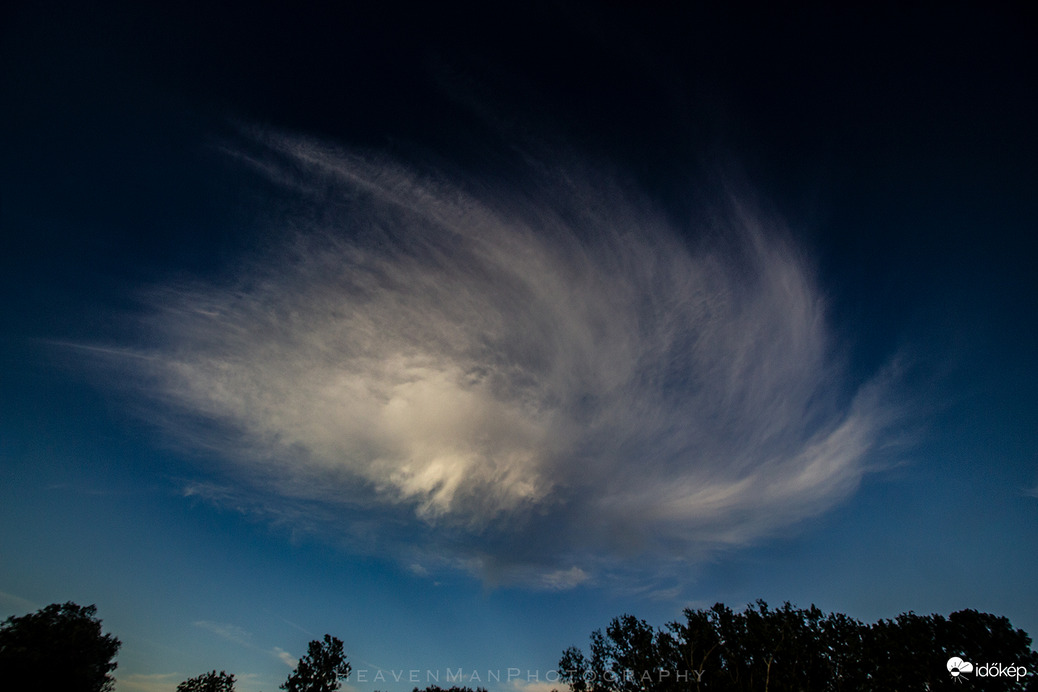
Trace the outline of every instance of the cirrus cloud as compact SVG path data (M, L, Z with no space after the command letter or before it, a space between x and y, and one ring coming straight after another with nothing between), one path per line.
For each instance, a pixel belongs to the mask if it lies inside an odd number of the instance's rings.
M270 222L288 241L242 265L222 281L171 283L154 290L146 323L153 343L125 361L145 378L153 409L177 436L206 451L234 481L220 485L194 484L191 491L292 524L345 537L353 547L390 548L408 566L445 562L476 570L491 579L517 579L542 588L568 588L641 555L669 562L696 559L720 547L745 545L831 507L856 489L886 423L886 386L881 377L855 388L842 368L827 321L825 300L802 253L781 227L729 199L727 217L699 233L680 232L652 205L604 176L563 165L512 192L474 181L415 171L301 138L267 134L233 152L275 183L292 204Z

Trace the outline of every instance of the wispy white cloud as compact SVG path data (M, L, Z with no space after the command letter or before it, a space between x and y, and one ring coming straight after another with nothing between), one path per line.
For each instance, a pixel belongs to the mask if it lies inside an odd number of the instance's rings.
M558 570L544 574L540 577L540 581L543 587L552 590L564 590L569 589L588 581L589 577L588 573L578 567L575 566L568 569L562 570Z
M195 626L210 632L220 637L236 644L250 649L263 651L278 660L286 664L290 668L294 668L298 663L298 659L294 657L287 651L277 646L267 649L263 649L255 643L252 633L234 624L209 621L194 621ZM289 625L302 629L290 622Z
M197 621L193 623L196 627L201 628L227 640L240 645L249 647L253 646L251 633L238 626L232 624L209 621Z
M152 409L176 437L224 462L233 483L199 482L189 492L307 530L339 535L354 548L388 547L403 564L430 568L437 562L466 566L493 580L521 579L544 588L570 588L642 554L679 562L759 539L827 509L856 490L889 416L884 376L856 386L842 369L827 322L826 303L807 261L778 222L753 213L733 195L725 217L694 233L680 233L646 201L605 177L562 166L517 190L490 189L487 183L416 173L383 160L364 158L300 138L268 135L241 158L284 187L300 211L274 219L291 239L275 251L252 259L222 281L170 284L155 289L146 323L154 344L122 362L145 376Z
M298 663L298 659L294 657L288 652L278 647L274 647L273 652L275 657L283 662L290 668L294 669Z

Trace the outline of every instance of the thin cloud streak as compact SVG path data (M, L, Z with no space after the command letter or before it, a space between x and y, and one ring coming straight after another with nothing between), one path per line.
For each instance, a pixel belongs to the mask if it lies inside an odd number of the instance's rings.
M855 391L836 356L821 293L803 256L780 226L731 199L729 218L689 242L646 202L604 177L565 166L520 192L417 173L389 162L359 157L309 140L268 134L239 158L281 186L300 211L276 220L290 238L278 252L255 258L224 282L166 285L155 290L146 326L155 344L123 362L144 377L155 418L176 437L222 460L234 486L199 483L189 493L269 511L274 519L350 536L348 545L390 546L404 565L463 565L492 580L518 579L539 588L571 588L643 554L674 560L698 559L721 547L745 545L826 510L856 490L891 415L885 374Z
M195 626L208 631L231 642L242 646L253 647L251 633L236 625L203 620L194 622Z
M22 597L12 594L0 591L0 612L10 613L15 616L21 616L35 611L40 608L31 601Z
M252 634L241 627L228 623L223 623L203 620L194 622L195 626L210 632L237 645L251 649L263 651L291 668L295 668L299 661L287 651L277 646L270 649L262 649L254 644Z

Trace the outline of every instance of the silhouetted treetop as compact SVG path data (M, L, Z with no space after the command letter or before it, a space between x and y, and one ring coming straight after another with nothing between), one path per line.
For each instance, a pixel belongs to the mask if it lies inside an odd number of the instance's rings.
M10 616L0 626L0 678L5 689L65 692L112 692L115 682L111 674L118 665L114 660L121 644L115 636L103 634L95 605L83 606L68 602L63 604L52 604L34 613L18 617Z
M307 654L300 659L296 668L279 688L288 692L333 692L339 688L343 679L347 678L352 669L343 651L343 641L326 634L322 641L314 640L309 643Z
M233 674L228 674L223 671L217 673L214 669L213 671L191 678L177 685L177 692L234 692L235 688L235 678Z

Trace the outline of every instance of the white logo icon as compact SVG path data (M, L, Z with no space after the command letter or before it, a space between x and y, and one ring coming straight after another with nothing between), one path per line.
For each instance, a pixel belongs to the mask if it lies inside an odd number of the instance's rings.
M964 661L958 657L952 657L947 662L947 668L953 678L957 678L961 675L967 673L971 673L974 671L974 667L972 663Z

